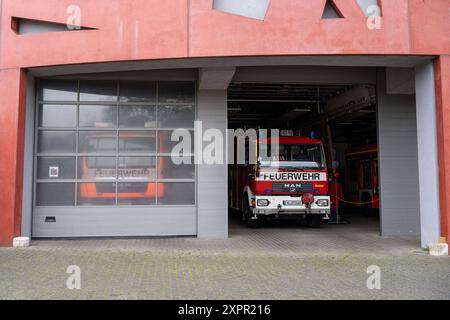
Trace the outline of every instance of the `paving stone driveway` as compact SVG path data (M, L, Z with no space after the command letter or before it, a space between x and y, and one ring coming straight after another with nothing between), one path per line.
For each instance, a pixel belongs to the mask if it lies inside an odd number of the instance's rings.
M419 249L418 238L382 238L378 236L377 225L356 219L351 225L326 226L318 230L284 224L275 224L256 230L246 229L236 221L231 221L230 240L206 240L179 238L153 239L35 240L32 247L23 249L0 248L0 299L384 299L450 299L450 257L431 257ZM81 269L81 290L66 289L66 270L69 265L78 265ZM381 268L381 290L368 290L366 286L367 268L372 264Z

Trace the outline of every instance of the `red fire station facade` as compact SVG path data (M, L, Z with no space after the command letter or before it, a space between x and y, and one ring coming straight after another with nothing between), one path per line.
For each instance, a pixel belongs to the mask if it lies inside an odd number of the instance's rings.
M226 166L204 164L155 177L149 172L145 182L160 188L151 203L121 206L120 189L132 188L136 190L143 186L120 178L104 183L104 191L112 185L116 198L98 205L83 202L81 198L95 178L82 174L82 164L103 156L124 165L140 152L127 148L126 139L156 136L156 149L147 146L156 162L166 156L162 147L165 132L181 126L194 129L194 120L201 120L205 128L227 129L227 89L230 83L277 81L291 82L338 83L351 81L366 83L372 71L379 91L379 117L380 167L382 234L389 235L415 234L430 237L425 243L450 240L450 0L390 0L368 1L346 0L294 0L246 1L230 1L228 7L220 1L206 0L0 0L0 246L10 246L17 236L42 237L184 235L203 237L228 237ZM405 146L403 139L407 130L402 119L408 112L400 111L388 115L397 104L408 105L403 93L390 89L393 82L405 83L410 80L400 76L407 68L415 77L411 98L415 116L413 146L399 155L393 154ZM128 114L121 115L121 108L128 107L150 113L148 106L154 107L156 116L141 125ZM116 150L90 149L106 131L120 141ZM88 109L119 113L116 119L90 123ZM405 180L406 173L395 169L398 160L408 163L408 157L414 158L415 179ZM154 83L155 94L149 94L132 85L133 81ZM379 14L372 18L364 5L379 5ZM406 189L413 185L417 187L417 197L401 192L403 184ZM417 227L402 229L411 220L417 219ZM57 106L64 106L64 112L49 113ZM67 119L71 111L75 120Z

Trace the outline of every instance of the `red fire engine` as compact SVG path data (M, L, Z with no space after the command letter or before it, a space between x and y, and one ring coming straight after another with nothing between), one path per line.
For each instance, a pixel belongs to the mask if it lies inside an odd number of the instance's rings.
M346 155L346 173L345 192L347 200L354 206L362 208L365 214L368 214L377 211L379 208L379 192L378 169L378 162L377 145L365 145L347 150Z
M305 219L311 227L320 227L321 219L330 213L330 198L328 194L328 179L327 170L322 141L305 137L291 137L280 137L276 141L279 145L279 154L263 158L259 153L259 147L255 148L258 154L258 164L234 165L232 169L231 186L231 207L242 212L243 218L248 227L257 227L259 218L273 219L285 218ZM273 141L269 139L252 141L258 146L260 142L266 143L270 149Z

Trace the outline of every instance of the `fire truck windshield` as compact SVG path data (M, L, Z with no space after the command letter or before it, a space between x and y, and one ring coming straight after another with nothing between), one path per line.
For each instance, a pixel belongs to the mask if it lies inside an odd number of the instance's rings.
M316 169L325 167L324 155L322 145L318 144L316 145L310 144L306 145L280 144L279 149L279 155L271 155L270 159L261 159L259 163L260 167L279 167L307 169L310 168Z
M136 133L120 135L118 144L115 136L108 132L103 134L94 134L88 135L81 141L81 148L86 155L80 157L80 165L79 170L80 176L84 179L94 179L98 180L107 179L111 179L146 180L156 178L157 164L156 156L152 155L156 149L156 142L154 133L147 134L147 136L142 136L143 134ZM102 155L90 155L91 152L102 152ZM118 146L119 154L116 149Z

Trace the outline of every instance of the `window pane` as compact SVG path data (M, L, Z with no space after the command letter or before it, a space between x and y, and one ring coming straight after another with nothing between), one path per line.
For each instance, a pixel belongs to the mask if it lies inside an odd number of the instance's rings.
M195 179L195 174L194 157L189 157L184 158L182 157L159 157L159 163L158 167L159 171L158 179ZM184 163L178 164L181 162L186 162Z
M193 106L159 106L158 108L159 126L165 128L193 128L194 126L195 114Z
M75 183L38 183L36 191L36 206L71 206L75 205Z
M195 103L195 87L193 82L159 82L159 102L166 103Z
M195 204L195 183L158 183L158 204L167 205L190 205Z
M113 81L80 81L80 101L107 102L113 102L117 101L117 82Z
M39 131L38 138L38 153L76 153L76 132L68 131Z
M116 179L116 157L78 157L78 178L81 179L97 180L110 179Z
M78 200L77 204L81 206L96 206L100 205L109 206L115 206L116 191L116 187L115 183L79 183L78 186Z
M124 153L156 153L156 131L147 131L133 132L123 131L119 133L119 152Z
M142 179L151 180L156 179L156 157L119 157L119 179L137 180Z
M85 127L108 128L113 128L117 127L117 106L99 105L80 105L79 116L79 123L80 127Z
M39 97L40 95L40 100L45 101L77 101L78 93L78 81L56 80L42 80L40 86L40 90Z
M118 183L118 205L151 205L155 204L156 183Z
M37 179L55 179L53 180L62 179L75 179L75 164L76 160L75 157L39 157L37 163Z
M129 81L120 81L120 102L156 102L156 82Z
M119 106L119 126L122 128L156 128L156 106L125 106L121 105L123 106Z
M77 118L77 114L76 105L40 105L39 116L39 127L76 127Z
M170 130L171 131L159 131L159 141L160 145L159 149L160 153L172 153L174 152L178 154L181 152L183 154L189 153L194 154L194 131L187 131L183 130L175 133L173 137L176 141L172 141L172 135L174 131ZM173 148L177 145L177 149Z
M116 131L83 131L79 133L79 153L116 153L117 142Z

